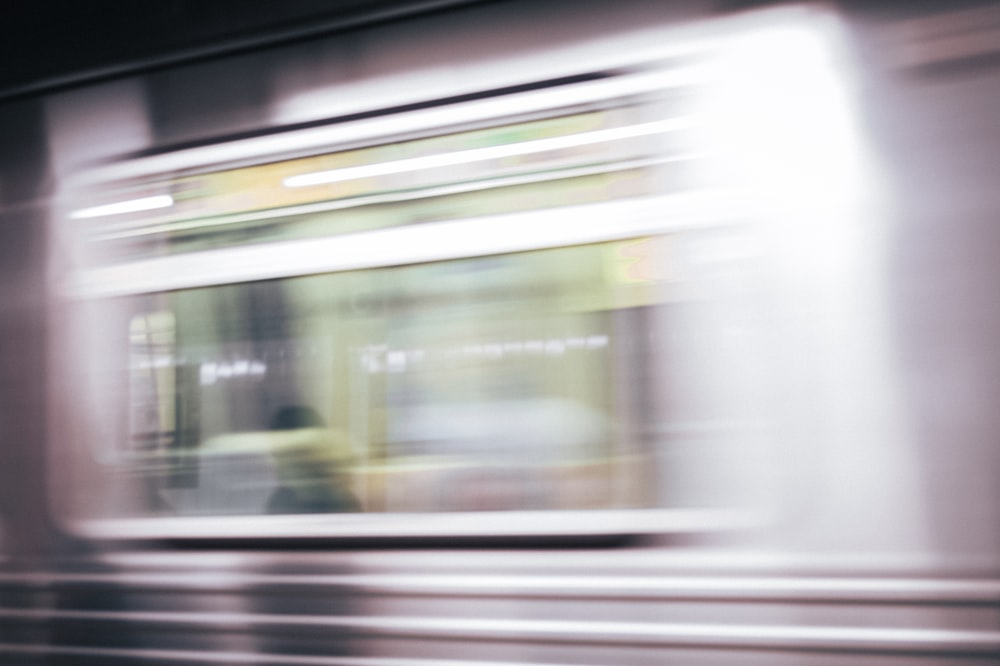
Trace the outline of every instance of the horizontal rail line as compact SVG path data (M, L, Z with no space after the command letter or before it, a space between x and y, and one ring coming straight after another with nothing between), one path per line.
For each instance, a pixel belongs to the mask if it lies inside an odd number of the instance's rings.
M127 612L48 610L0 610L0 620L31 622L82 622L134 626L149 625L173 631L297 632L308 631L344 631L344 637L387 637L460 641L546 643L568 645L661 648L739 649L844 653L981 655L1000 654L1000 632L933 629L678 623L454 618L313 616L230 613Z
M0 574L0 588L16 588L78 586L113 586L119 589L192 591L197 592L233 592L280 589L296 591L428 596L566 598L578 599L673 600L780 601L824 603L947 604L990 605L1000 603L1000 579L968 579L964 580L809 577L691 577L543 575L397 574L350 574L288 575L214 572L62 574Z

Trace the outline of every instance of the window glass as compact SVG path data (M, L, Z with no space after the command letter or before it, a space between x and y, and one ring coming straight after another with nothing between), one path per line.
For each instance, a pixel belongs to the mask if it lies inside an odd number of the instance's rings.
M73 515L91 518L178 516L483 512L746 506L755 480L744 471L761 440L766 384L760 245L750 224L700 213L685 195L725 178L705 163L673 99L620 107L203 174L181 174L99 192L77 218L82 283L135 276L142 284L80 305L74 363L80 370L78 405L84 451L74 462L75 481L66 491ZM280 242L314 237L332 252L367 237L365 262L304 270L286 265L307 243ZM463 245L458 253L405 255L395 244L417 225L435 243L446 243L454 229L489 230L492 246ZM170 192L169 207L106 215L108 201ZM164 264L196 272L208 286L166 291ZM284 263L280 279L261 280L255 263L279 257ZM515 225L518 241L534 235L533 223L545 243L507 245L503 224ZM301 187L288 179L317 173L343 179ZM557 208L555 231L545 225L551 217L519 213ZM242 271L235 279L223 269L212 261L233 262Z
M622 422L623 393L654 390L640 377L616 377L627 370L618 355L636 344L636 307L616 308L618 299L636 299L637 278L628 277L638 243L630 241L393 268L205 288L133 298L130 305L130 473L144 476L152 511L179 514L448 511L603 508L647 505L654 501L653 480L641 472L650 454Z

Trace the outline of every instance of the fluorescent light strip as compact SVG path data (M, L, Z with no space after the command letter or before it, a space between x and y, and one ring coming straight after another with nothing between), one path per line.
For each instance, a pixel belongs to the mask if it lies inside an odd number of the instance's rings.
M86 208L73 211L68 216L73 219L84 219L172 207L174 200L170 195L157 195Z
M649 158L541 172L410 190L404 190L338 199L265 210L203 218L186 219L149 226L148 222L134 221L106 228L95 234L94 239L100 241L198 229L215 229L229 225L280 218L336 211L365 206L411 201L527 184L542 183L634 169L647 168L669 163L702 159L709 156L704 153L684 153L663 157Z
M696 125L692 117L681 117L636 125L607 129L537 140L393 161L353 167L302 174L286 178L283 183L286 187L293 188L326 184L413 171L459 165L482 161L589 145L688 129Z

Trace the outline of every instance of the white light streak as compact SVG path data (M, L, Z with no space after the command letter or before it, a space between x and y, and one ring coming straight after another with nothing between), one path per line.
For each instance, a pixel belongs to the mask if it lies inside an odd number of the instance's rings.
M67 286L67 295L78 297L107 297L366 268L421 263L634 238L671 231L747 221L751 205L743 196L719 190L707 190L640 199L608 202L462 220L436 222L321 238L310 238L157 257L74 272Z
M221 379L240 377L261 377L267 373L267 365L257 360L242 359L234 362L205 362L200 365L200 384L204 386L214 385Z
M80 209L70 212L69 217L73 219L84 219L172 207L174 200L170 195L157 195Z
M696 124L691 117L681 117L622 127L606 129L530 141L392 161L346 168L306 173L286 178L283 183L286 187L293 188L320 185L421 170L466 164L493 159L497 159L634 138L675 131L689 129Z

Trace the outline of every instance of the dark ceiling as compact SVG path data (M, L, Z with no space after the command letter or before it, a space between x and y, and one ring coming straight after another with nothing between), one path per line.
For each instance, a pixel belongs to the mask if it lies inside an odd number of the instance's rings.
M0 9L0 100L24 96L127 72L312 36L340 29L484 0L8 0ZM987 3L997 0L831 0L847 11L876 8L917 13ZM776 0L706 0L706 6L718 11L731 11L772 3ZM686 0L649 0L664 2L681 2ZM536 0L507 0L528 3Z
M470 0L76 0L12 0L0 8L0 98L20 96L138 68L154 66L328 32L340 28L448 7Z

